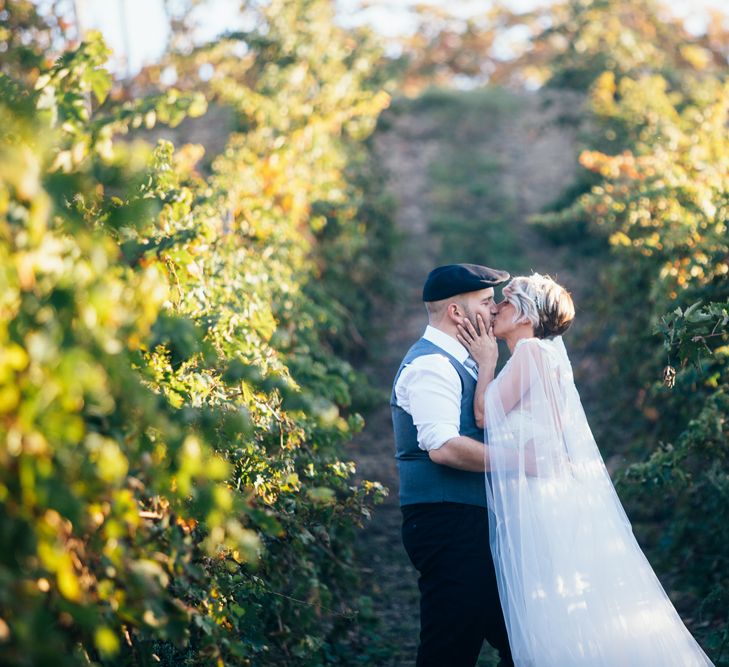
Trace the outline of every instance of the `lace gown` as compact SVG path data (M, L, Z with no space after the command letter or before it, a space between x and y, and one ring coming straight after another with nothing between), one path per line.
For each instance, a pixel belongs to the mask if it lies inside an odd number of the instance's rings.
M487 493L491 514L491 546L512 650L517 667L701 667L712 664L685 627L637 543L588 426L572 376L570 364L561 340L524 339L518 343L510 360L485 393L485 408L491 472L487 476Z

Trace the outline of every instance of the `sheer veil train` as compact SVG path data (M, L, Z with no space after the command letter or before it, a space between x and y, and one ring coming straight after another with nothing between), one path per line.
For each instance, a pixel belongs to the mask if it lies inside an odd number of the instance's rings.
M682 622L635 539L589 427L574 381L571 365L561 337L550 339L527 338L519 340L509 361L485 392L485 410L491 471L486 484L490 512L491 546L513 654L517 667L620 667L689 667L713 665Z

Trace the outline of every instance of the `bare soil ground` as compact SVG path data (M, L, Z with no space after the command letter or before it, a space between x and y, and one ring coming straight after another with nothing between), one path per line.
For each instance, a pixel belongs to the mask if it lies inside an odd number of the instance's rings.
M389 187L397 203L396 225L402 238L392 277L401 298L381 310L379 325L383 333L378 349L373 349L365 372L385 397L404 352L422 333L427 321L421 299L422 282L430 269L439 264L441 239L431 228L433 206L431 168L448 150L475 151L489 154L499 161L498 184L512 201L513 219L505 233L512 234L524 256L520 265L557 276L578 296L581 268L567 265L565 254L547 246L527 223L527 218L555 199L572 181L577 168L579 121L583 99L577 96L553 91L515 95L515 113L504 114L496 121L484 118L484 131L474 143L474 131L458 132L442 125L443 118L425 108L411 107L403 113L389 112L384 127L376 136L376 155L388 174ZM367 578L367 591L372 597L380 625L378 634L383 656L377 667L401 667L414 664L419 628L417 576L403 549L400 536L401 516L398 501L398 483L388 401L383 399L382 404L368 416L365 429L350 446L361 478L380 481L391 491L383 504L378 506L370 523L361 534L356 548ZM486 648L478 665L493 664ZM502 265L485 257L483 264Z

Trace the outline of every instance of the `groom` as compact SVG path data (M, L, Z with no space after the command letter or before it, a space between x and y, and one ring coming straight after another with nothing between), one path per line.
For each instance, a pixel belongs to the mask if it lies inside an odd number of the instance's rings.
M477 427L472 409L478 369L456 337L458 325L467 319L477 328L477 314L489 328L494 304L494 287L509 280L509 273L474 264L456 264L438 267L429 273L422 291L429 322L422 337L407 352L396 375L391 400L391 406L400 481L400 502L403 514L402 538L407 554L419 573L421 631L416 667L474 667L484 640L500 651L501 665L513 665L490 550L485 490L483 430Z

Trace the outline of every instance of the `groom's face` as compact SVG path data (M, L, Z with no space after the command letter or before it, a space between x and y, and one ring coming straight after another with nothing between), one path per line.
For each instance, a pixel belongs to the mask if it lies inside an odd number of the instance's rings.
M464 313L465 318L470 321L474 328L478 329L477 315L480 315L487 329L491 326L494 307L494 288L487 288L485 289L467 293L462 295L460 300Z

